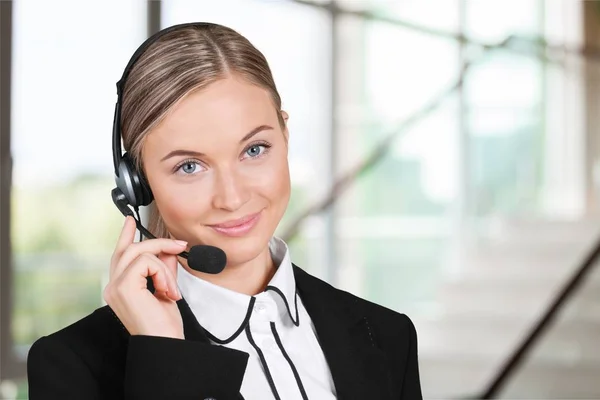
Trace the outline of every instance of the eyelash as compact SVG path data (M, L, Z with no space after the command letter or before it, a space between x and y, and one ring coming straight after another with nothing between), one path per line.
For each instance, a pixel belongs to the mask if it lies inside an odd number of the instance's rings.
M255 157L251 157L252 159L256 159L260 158L265 155L269 152L269 150L272 146L271 144L265 141L260 141L251 144L244 149L243 153L245 153L251 148L257 146L262 146L265 148L263 152L262 153Z
M257 159L261 158L269 152L269 150L272 146L271 144L265 141L259 141L249 145L244 149L243 153L245 153L251 148L257 146L262 146L265 148L262 153L255 157L249 157L253 159ZM174 167L174 173L178 173L182 166L193 163L198 164L202 164L200 160L194 159L186 159L179 163ZM194 175L193 173L191 174L183 174L186 175Z

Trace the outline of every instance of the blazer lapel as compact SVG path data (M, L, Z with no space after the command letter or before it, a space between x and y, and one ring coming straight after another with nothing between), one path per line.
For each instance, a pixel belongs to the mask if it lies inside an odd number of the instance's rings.
M189 340L198 341L206 343L210 343L210 342L204 330L199 323L193 313L185 299L183 298L176 302L181 315L184 331L184 339ZM147 289L153 294L155 290L152 280L149 276L147 279Z
M210 342L204 330L199 323L194 315L187 302L182 298L181 300L177 301L177 303L182 319L184 331L184 336L186 340L198 341L206 343L210 343Z
M312 320L316 330L318 338L330 368L335 386L338 399L344 400L353 399L391 399L391 381L385 359L385 354L378 348L369 325L368 318L357 302L348 301L346 296L339 296L339 292L324 282L313 277L294 265L294 271L299 295Z

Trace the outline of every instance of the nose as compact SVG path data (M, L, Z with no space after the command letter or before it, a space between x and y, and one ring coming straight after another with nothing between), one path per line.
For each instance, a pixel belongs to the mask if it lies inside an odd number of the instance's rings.
M228 211L235 211L241 208L251 197L246 185L245 178L236 173L235 169L229 169L215 172L215 189L213 199L213 207Z

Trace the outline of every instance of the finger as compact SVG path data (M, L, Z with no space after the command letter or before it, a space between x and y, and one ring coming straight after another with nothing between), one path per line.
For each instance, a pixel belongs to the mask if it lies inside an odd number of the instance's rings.
M158 258L154 255L149 253L142 253L123 273L125 279L132 279L141 283L142 287L146 287L146 283L145 279L149 276L153 281L156 292L165 293L166 296L176 301L182 298L178 289L177 283L175 278L166 265ZM133 270L132 274L147 273L143 277L144 281L139 281L140 277L129 278L128 270ZM160 271L159 273L155 273L156 269Z
M158 257L165 265L172 274L175 279L177 278L178 260L177 255L170 254L164 253L159 253Z
M127 248L134 240L135 236L136 228L135 222L131 216L126 216L124 224L122 230L116 244L111 260L111 275L113 272L114 268L121 257L123 253Z
M172 280L174 287L169 290L169 295L172 295L176 297L176 300L180 300L181 296L177 282L177 273L178 263L177 256L164 253L160 253L158 257L160 261L164 264L167 270L172 278Z
M153 283L156 282L155 289L155 295L160 298L174 300L172 301L177 301L181 299L181 295L178 289L176 281L174 277L165 264L156 257L152 255L146 254L153 264L158 268L154 274L150 273L154 270L148 269L149 275L153 281Z
M116 265L114 272L115 277L119 276L140 254L147 253L155 255L159 255L160 253L177 254L185 250L186 246L186 242L169 239L164 239L152 239L141 242L130 244L122 254Z
M127 290L133 290L146 289L147 285L146 277L151 277L156 292L169 292L169 282L170 278L165 265L157 258L153 255L149 254L142 254L120 275L119 279L121 282L120 284Z

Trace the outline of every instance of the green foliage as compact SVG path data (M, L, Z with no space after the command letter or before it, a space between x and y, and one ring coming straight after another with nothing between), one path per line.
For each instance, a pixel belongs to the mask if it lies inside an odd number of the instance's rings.
M11 221L14 268L14 310L12 331L15 342L18 346L27 346L40 337L62 328L82 317L102 305L101 291L108 269L110 256L122 225L123 218L112 204L110 193L113 183L111 178L83 175L63 185L28 188L14 187L12 192Z
M89 176L78 177L65 185L36 188L24 188L14 187L12 193L11 220L13 248L16 253L35 253L51 251L64 251L84 254L112 248L119 232L123 219L112 203L109 193L113 186L112 178Z
M85 257L64 253L42 253L35 255L15 255L14 296L15 303L12 331L16 345L26 346L41 336L49 334L70 324L102 305L102 291L103 281L107 278L110 253L89 255Z

